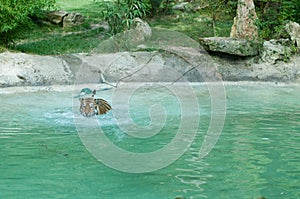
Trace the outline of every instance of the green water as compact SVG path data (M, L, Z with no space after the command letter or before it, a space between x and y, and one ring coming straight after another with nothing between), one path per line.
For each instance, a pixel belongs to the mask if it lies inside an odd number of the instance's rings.
M0 135L0 198L120 198L124 199L139 198L155 199L160 198L171 199L181 196L187 198L255 198L262 196L268 198L300 198L300 100L299 86L282 86L258 84L256 85L226 85L227 105L225 124L221 136L211 152L204 159L198 159L199 151L210 120L210 97L205 85L193 86L199 105L200 114L190 117L200 117L199 127L194 141L187 151L171 165L153 172L136 174L123 172L108 167L99 161L88 152L78 134L73 119L81 116L73 107L72 92L46 92L19 94L1 94ZM151 92L147 89L143 89L131 98L130 114L134 122L139 125L149 125L151 120L147 111L152 103L158 103L166 109L162 113L167 114L165 125L157 135L144 139L133 138L122 131L115 120L113 112L97 118L104 133L116 146L132 152L145 153L157 150L163 147L172 140L180 126L180 101L168 91ZM118 121L129 128L132 121L125 117ZM113 91L106 91L101 95L111 102L110 95ZM123 108L112 102L114 108ZM146 164L152 164L151 160Z

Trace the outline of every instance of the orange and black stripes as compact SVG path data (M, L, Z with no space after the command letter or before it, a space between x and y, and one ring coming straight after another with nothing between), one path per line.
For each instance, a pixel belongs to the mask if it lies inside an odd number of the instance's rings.
M108 102L107 101L102 99L86 98L80 98L80 111L83 116L88 117L95 115L104 114L113 108L108 104Z

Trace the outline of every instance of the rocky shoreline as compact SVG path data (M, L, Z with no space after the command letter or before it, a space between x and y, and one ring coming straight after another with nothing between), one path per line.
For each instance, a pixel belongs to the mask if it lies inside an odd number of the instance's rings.
M164 51L153 51L125 52L98 54L74 54L59 56L44 56L19 53L6 52L0 54L0 87L25 86L71 85L73 84L90 83L112 82L116 83L121 82L179 82L183 81L192 82L237 81L254 81L279 82L300 83L300 56L296 55L292 57L286 62L282 61L274 63L257 61L255 57L242 57L223 54L213 54L209 55L206 51L187 48L171 48Z

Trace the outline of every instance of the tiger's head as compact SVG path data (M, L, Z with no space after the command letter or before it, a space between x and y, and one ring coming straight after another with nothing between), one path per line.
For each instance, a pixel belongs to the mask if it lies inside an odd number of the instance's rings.
M95 102L94 98L80 98L80 111L83 116L88 117L94 116L97 112L97 104Z

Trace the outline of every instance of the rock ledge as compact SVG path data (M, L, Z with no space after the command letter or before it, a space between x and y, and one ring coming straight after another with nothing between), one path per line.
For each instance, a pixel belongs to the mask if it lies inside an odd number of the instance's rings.
M200 42L206 50L211 51L220 52L229 54L234 55L246 57L247 56L255 56L259 54L260 45L258 42L246 40L244 39L239 39L227 37L209 37L207 38L200 38L199 40Z

